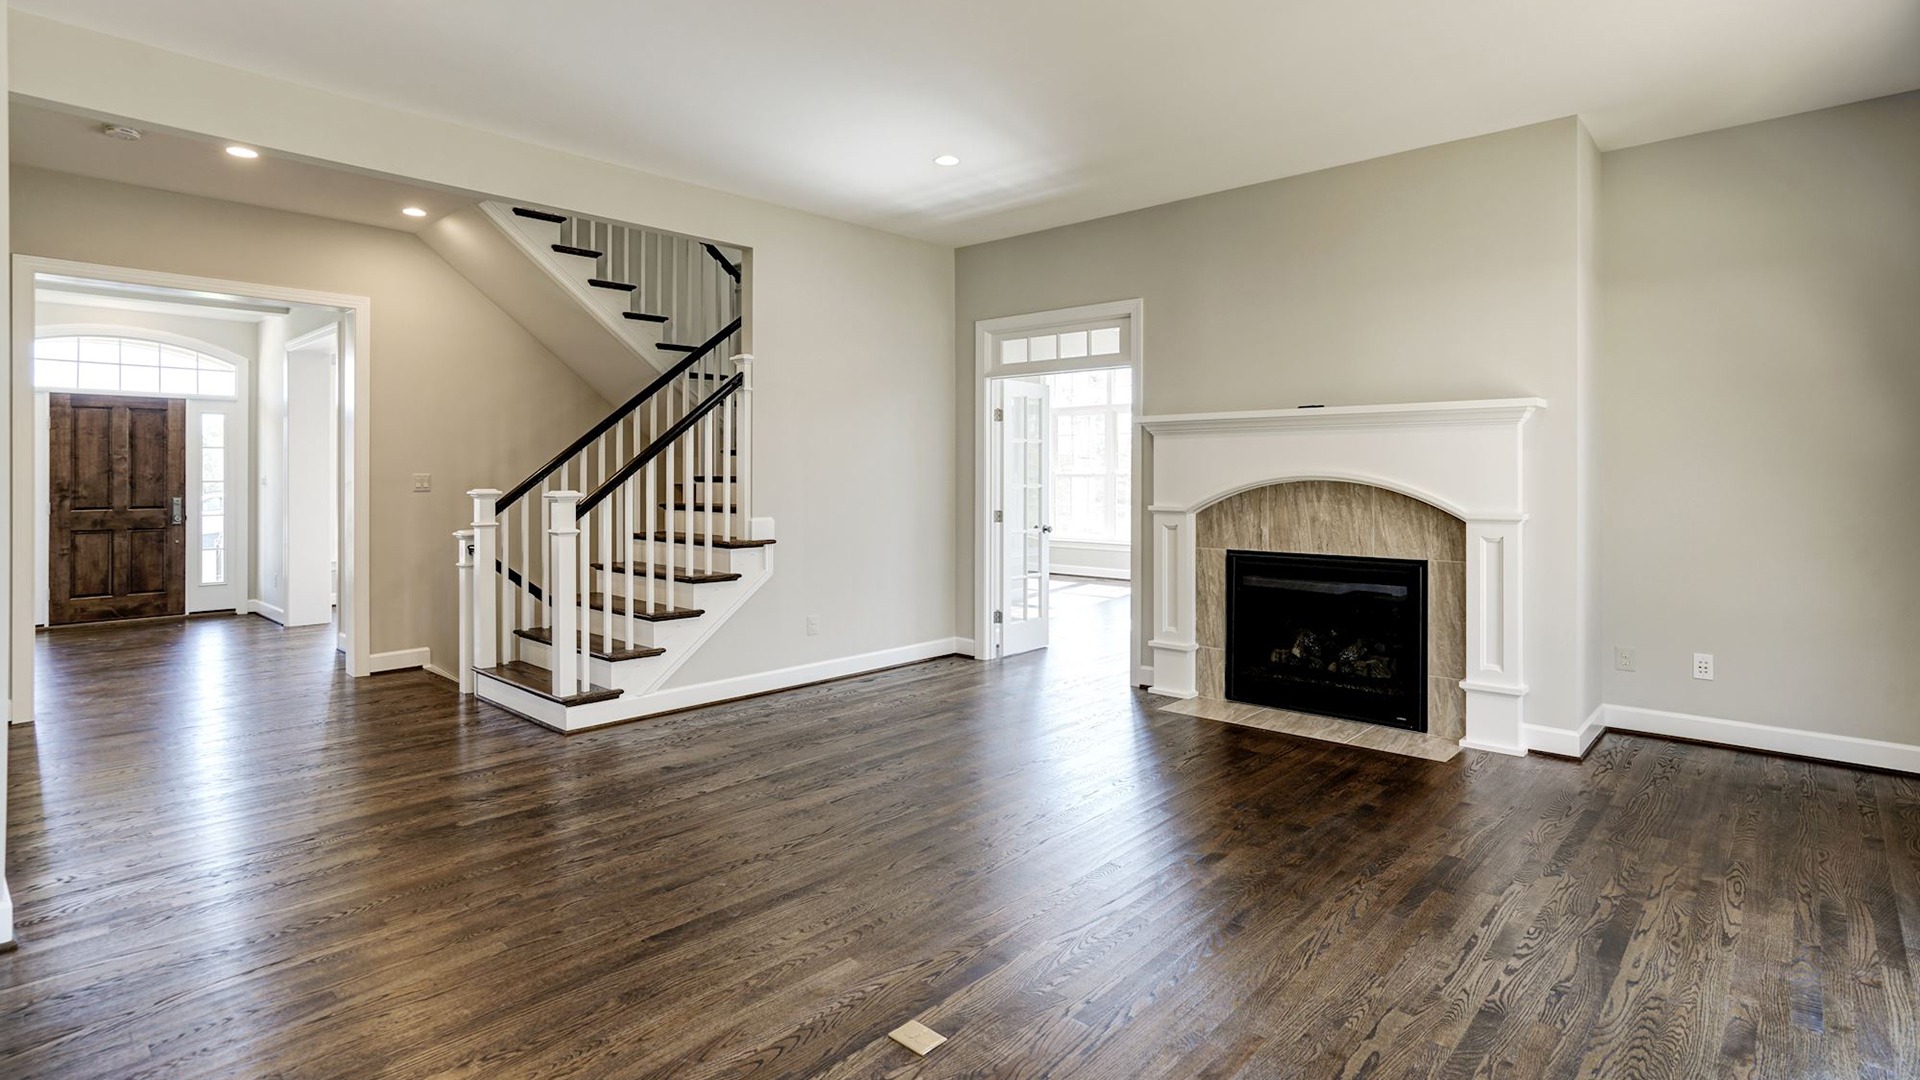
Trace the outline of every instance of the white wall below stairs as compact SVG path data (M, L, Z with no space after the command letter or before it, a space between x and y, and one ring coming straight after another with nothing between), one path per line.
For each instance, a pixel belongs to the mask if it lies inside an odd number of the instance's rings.
M823 670L859 657L875 664L951 641L954 630L956 392L952 376L953 258L950 250L276 80L29 16L15 16L15 93L160 126L208 133L285 153L717 240L749 249L748 343L757 355L755 513L778 521L778 573L672 680L678 686ZM406 366L406 356L379 352L381 309L376 303L374 375ZM425 589L375 590L376 622L382 605L419 602ZM390 461L378 436L373 445L375 475L404 474L410 467ZM443 537L460 522L444 513L437 523L409 520L408 528ZM450 555L438 572L446 583L430 595L448 599L454 578ZM387 639L376 650L394 650L417 643ZM416 409L432 403L432 387L423 385ZM807 616L819 615L819 635L807 635ZM490 482L505 488L521 477L499 474ZM436 666L453 666L435 647Z

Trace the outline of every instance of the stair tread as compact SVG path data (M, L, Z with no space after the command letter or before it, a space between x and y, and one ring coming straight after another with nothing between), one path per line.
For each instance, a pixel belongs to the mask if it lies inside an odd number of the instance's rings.
M525 691L566 706L571 706L619 698L623 692L619 689L591 686L583 692L564 697L552 693L552 675L549 670L523 661L513 661L493 668L476 669L475 674L492 678Z
M726 539L714 537L711 545L718 549L747 549L773 545L776 541L769 539ZM661 542L670 541L676 543L687 543L687 534L680 532L669 533L664 530L655 531L654 540ZM693 544L705 546L709 539L703 534L693 534L692 539ZM646 540L646 533L639 532L634 534L636 540Z
M701 502L697 502L690 504L684 501L678 501L670 504L665 502L658 504L661 509L672 509L678 511L706 512L711 511L726 513L739 513L739 507L720 504L712 504Z
M563 223L568 220L565 216L545 211L522 207L514 207L512 212L517 216L554 223Z
M638 286L628 283L596 278L590 278L587 283L593 287L628 292L634 292Z
M676 343L660 342L657 347L665 350L689 353L697 352L700 346L678 344Z
M705 614L704 609L690 608L670 608L658 604L653 612L647 612L644 607L638 607L634 614L635 618L651 622L667 621L694 618ZM589 607L593 610L608 610L617 615L625 615L624 597L617 595L611 598L611 607L602 593L596 592L589 596Z
M556 243L550 246L555 253L597 259L603 256L603 252L592 249Z
M623 317L631 320L651 322L665 324L668 320L667 316L638 312L629 311L622 313Z
M729 582L738 580L743 576L739 573L721 572L706 573L677 568L673 578L677 583L688 584L705 584ZM650 575L653 580L665 581L667 572L665 567L655 567ZM629 574L629 564L616 562L610 568L616 574ZM597 562L591 564L593 569L600 570L610 569L606 564Z
M664 648L649 646L625 646L609 651L602 635L594 634L589 637L589 651L594 658L611 662L657 656L665 652ZM514 631L516 636L550 646L552 642L551 627L536 627Z

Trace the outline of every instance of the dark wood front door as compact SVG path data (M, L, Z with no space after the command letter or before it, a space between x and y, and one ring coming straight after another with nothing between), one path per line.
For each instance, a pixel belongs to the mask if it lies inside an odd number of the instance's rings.
M54 393L50 398L50 623L54 625L185 614L185 404L182 400Z

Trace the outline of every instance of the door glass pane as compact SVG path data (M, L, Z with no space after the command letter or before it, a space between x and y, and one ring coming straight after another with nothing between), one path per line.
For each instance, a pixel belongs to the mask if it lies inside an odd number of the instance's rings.
M204 585L225 584L224 541L224 516L225 414L209 412L200 416L201 496L199 523L201 556L200 561L200 583Z

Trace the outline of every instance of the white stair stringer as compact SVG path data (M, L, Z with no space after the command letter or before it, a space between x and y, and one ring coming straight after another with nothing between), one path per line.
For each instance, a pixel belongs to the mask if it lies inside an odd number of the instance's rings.
M772 545L725 550L725 565L716 564L716 569L741 575L731 582L675 583L674 598L676 607L701 609L697 617L650 622L636 619L638 644L663 648L661 655L614 661L588 659L589 680L592 685L621 691L620 697L568 706L476 671L477 696L557 731L570 733L701 704L684 700L686 695L663 689L667 682L717 631L742 610L750 599L773 575ZM550 648L539 642L515 638L518 659L545 669L550 665ZM613 574L615 594L625 596L624 574ZM655 596L663 595L662 582L653 581ZM599 633L599 612L595 612L593 631Z
M673 366L680 357L665 354L657 347L664 338L661 324L625 318L630 302L627 292L597 288L586 283L595 276L595 260L555 252L552 246L563 241L561 224L515 215L511 205L489 201L480 204L482 211L522 252L574 298L595 321L629 347L657 373Z

